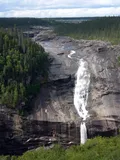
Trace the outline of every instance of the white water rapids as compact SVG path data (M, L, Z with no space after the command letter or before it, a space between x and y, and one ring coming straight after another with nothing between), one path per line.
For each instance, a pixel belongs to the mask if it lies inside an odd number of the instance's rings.
M79 115L82 119L81 126L80 126L81 144L84 144L86 142L87 138L87 132L86 123L86 119L88 116L88 111L86 109L88 97L88 93L90 81L90 74L88 70L88 66L87 62L82 59L80 59L79 62L79 67L76 74L76 79L74 93L74 105ZM68 57L72 59L72 55L75 54L75 51L72 50L68 56Z

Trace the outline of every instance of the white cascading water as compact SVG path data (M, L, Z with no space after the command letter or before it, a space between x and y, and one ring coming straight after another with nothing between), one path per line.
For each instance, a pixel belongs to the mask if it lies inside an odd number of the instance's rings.
M74 105L79 115L82 119L82 120L80 128L81 132L80 131L81 139L81 144L84 144L86 142L87 138L87 132L86 123L86 119L88 116L88 111L86 109L88 97L88 93L90 81L90 74L88 70L88 66L87 62L82 59L80 59L79 62L79 67L76 74L76 78L74 94ZM71 58L72 52L73 54L76 53L72 51L69 55L68 57Z
M68 58L72 59L72 57L71 56L76 53L74 50L71 50L70 55L69 53Z

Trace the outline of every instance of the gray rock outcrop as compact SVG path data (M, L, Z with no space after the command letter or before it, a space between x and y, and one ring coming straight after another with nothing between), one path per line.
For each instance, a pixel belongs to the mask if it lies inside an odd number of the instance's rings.
M82 58L89 63L89 71L91 75L87 108L89 115L87 122L88 135L91 137L98 135L109 136L118 134L120 126L120 66L118 62L118 58L120 55L120 46L113 46L107 42L97 41L77 40L67 37L63 37L57 36L48 28L43 30L32 39L45 48L46 52L49 52L49 55L52 60L51 67L50 65L49 79L48 83L43 85L40 92L34 101L33 106L33 110L27 117L23 117L19 116L17 112L6 108L2 106L0 108L0 154L20 154L26 150L39 147L39 146L48 145L54 142L68 145L71 142L75 143L79 143L79 139L80 135L79 130L80 122L81 120L76 111L73 102L74 91L75 81L75 75L79 65L78 63L80 58ZM72 56L72 59L67 57L72 49L77 53Z
M112 46L110 43L101 41L74 40L70 38L66 37L57 37L47 41L43 41L41 42L36 39L37 43L40 43L50 55L54 59L50 69L50 75L49 77L50 81L59 81L58 83L62 86L59 89L58 84L52 95L52 89L50 89L51 95L50 101L52 101L51 106L59 111L60 110L66 115L64 119L62 115L61 115L59 121L71 121L78 122L79 118L76 112L73 108L74 108L73 102L74 88L75 79L74 79L78 66L79 59L82 58L88 62L89 66L89 70L91 74L91 81L89 91L89 96L87 108L89 112L90 117L88 119L87 124L88 132L90 136L101 135L106 135L110 136L118 133L119 128L120 110L120 74L119 69L120 71L120 66L118 62L118 58L120 55L120 46ZM71 50L75 50L77 54L74 54L72 59L67 58ZM60 80L65 80L68 79L68 82L60 82ZM55 121L58 121L58 119L54 118ZM68 110L67 115L65 110ZM55 85L51 85L52 87ZM55 98L57 95L57 99ZM58 116L61 114L57 114Z

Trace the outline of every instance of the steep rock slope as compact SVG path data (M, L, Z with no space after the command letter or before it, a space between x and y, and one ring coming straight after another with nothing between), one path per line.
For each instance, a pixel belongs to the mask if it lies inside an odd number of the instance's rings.
M43 85L40 92L36 98L34 102L33 109L31 113L27 117L23 117L19 116L17 112L10 109L7 109L3 106L0 107L0 154L20 154L26 150L30 149L35 148L41 145L48 145L54 142L57 143L57 142L62 143L68 145L71 143L79 143L80 139L79 130L80 122L81 120L76 111L73 102L74 91L75 81L75 75L79 66L79 61L81 57L88 62L89 67L89 71L91 76L88 99L87 108L89 114L89 118L87 118L87 128L89 137L97 135L104 135L108 136L117 134L119 130L120 126L120 67L118 62L118 58L120 54L120 46L113 46L109 43L100 41L75 40L67 37L61 37L57 36L49 30L42 31L36 36L32 39L37 43L42 45L49 54L52 61L50 68L49 75L49 79L48 83ZM72 49L76 52L73 56L72 54L72 59L68 58L68 54L69 55Z
M89 95L87 108L89 112L89 117L87 123L88 132L91 137L97 134L104 135L110 135L118 133L120 114L120 87L119 89L120 83L120 66L118 62L118 58L120 54L120 46L111 46L111 44L106 42L98 41L74 40L70 38L66 37L52 37L43 41L37 40L37 37L39 40L39 36L44 37L41 31L35 39L37 43L39 43L43 46L53 59L53 61L51 65L50 72L49 80L55 82L55 81L59 84L53 89L49 89L51 97L47 107L50 106L57 110L57 114L56 118L52 114L50 115L54 117L54 121L63 121L65 122L70 121L79 122L79 118L77 114L74 110L73 100L74 92L75 74L79 66L78 65L79 59L82 58L89 63L89 71L91 75L91 81L89 91ZM76 53L72 57L72 59L69 59L68 56L73 49ZM46 113L48 121L51 121L48 115L50 111L47 109L48 112ZM40 111L41 106L37 105L39 109L38 110ZM38 119L37 113L35 114ZM53 88L54 84L51 85ZM67 114L65 113L67 109Z

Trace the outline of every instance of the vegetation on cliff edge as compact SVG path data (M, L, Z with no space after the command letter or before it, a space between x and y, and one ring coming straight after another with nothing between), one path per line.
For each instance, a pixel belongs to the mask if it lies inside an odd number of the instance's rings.
M59 146L58 145L56 146L52 149L45 150L44 148L40 148L36 150L32 150L25 153L21 156L18 157L14 156L13 157L7 156L2 156L1 155L0 160L120 160L120 136L117 137L107 138L105 138L97 137L93 139L88 140L85 145L73 146L67 149L66 150Z
M60 34L58 35L63 35L72 37L78 39L94 40L98 40L109 41L113 43L114 44L120 44L120 17L99 17L101 18L96 18L91 20L85 21L81 23L76 24L72 23L58 23L55 28L56 33Z
M42 82L47 80L48 65L49 63L48 59L48 55L41 46L37 45L34 41L33 43L30 39L24 37L21 31L15 27L10 29L5 29L1 28L0 31L0 104L9 107L15 108L17 106L21 106L19 107L25 106L25 103L29 101L29 97L34 95L39 91L40 85Z

